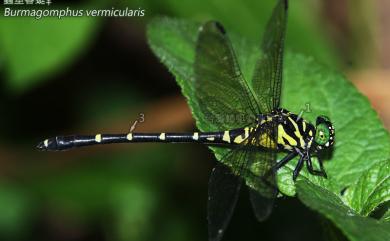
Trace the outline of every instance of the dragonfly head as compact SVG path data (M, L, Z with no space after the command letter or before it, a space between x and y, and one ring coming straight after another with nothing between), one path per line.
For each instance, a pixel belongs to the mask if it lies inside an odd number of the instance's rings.
M325 116L318 116L316 122L316 132L314 140L316 144L316 147L317 151L331 147L334 143L335 133L334 127L329 118Z

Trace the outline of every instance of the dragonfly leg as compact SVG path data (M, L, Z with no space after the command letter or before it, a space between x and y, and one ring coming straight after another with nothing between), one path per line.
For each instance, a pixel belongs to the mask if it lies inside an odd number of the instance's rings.
M291 160L299 154L295 152L290 152L290 153L283 158L283 159L278 162L273 166L267 172L264 176L265 180L267 178L273 173L277 172L278 170L279 169L285 165Z
M322 160L318 155L317 158L319 162L320 167L320 171L322 172L324 177L327 178L327 175L323 166L323 164Z
M303 166L304 162L304 156L301 156L293 172L293 180L295 181L297 178Z
M319 176L323 176L323 177L327 178L327 175L324 169L322 161L318 156L319 165L320 163L320 171L316 170L314 170L312 163L312 161L310 156L309 153L306 160L307 166L307 168L310 174Z
M276 171L285 165L291 160L299 154L295 152L291 152L287 155L281 160L274 165L271 169L272 171Z

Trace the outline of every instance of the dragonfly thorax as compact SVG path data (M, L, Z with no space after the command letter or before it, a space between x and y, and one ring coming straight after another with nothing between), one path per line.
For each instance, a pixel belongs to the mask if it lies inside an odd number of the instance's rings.
M277 134L275 136L275 140L277 144L277 149L290 151L297 148L301 150L306 150L310 149L313 143L316 132L315 127L310 123L305 120L301 117L297 115L292 113L285 109L279 108L272 111L271 113L261 116L259 120L260 125L269 125L271 122Z

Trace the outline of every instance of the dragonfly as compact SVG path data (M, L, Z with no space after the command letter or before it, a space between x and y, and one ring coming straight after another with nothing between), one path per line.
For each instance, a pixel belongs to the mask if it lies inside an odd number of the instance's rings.
M93 145L116 143L138 143L151 142L174 143L199 143L215 148L223 148L224 153L210 175L208 191L207 219L210 241L220 241L230 221L238 199L241 187L247 178L252 180L249 186L250 199L256 219L264 221L271 213L274 201L278 193L276 178L277 171L296 157L300 157L292 174L294 182L305 164L310 174L327 178L319 153L334 145L335 131L330 119L325 116L318 116L314 125L300 116L280 107L280 102L283 71L283 58L288 6L287 0L279 0L267 24L261 47L262 55L256 62L252 82L245 81L229 38L223 26L217 21L206 22L199 28L194 61L194 97L201 113L212 121L217 130L207 130L188 133L137 133L132 130L123 134L107 134L58 136L44 140L37 145L38 150L49 151L57 151ZM312 156L317 156L320 170L313 168ZM285 157L278 161L276 156L278 152L286 153ZM226 118L227 115L239 118Z

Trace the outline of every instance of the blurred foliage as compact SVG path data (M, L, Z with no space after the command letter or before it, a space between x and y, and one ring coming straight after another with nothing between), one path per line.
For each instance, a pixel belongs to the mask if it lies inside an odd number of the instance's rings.
M29 221L31 221L32 211L34 207L30 196L21 188L11 184L2 183L0 186L0 211L2 214L0 217L0 237L2 236L5 238L20 238L23 233L25 232Z
M379 14L376 10L381 4L364 0L357 0L348 3L348 10L347 14L350 31L348 38L344 38L345 43L344 44L346 50L348 51L347 56L349 64L349 67L357 69L365 69L377 66L380 59L378 38L379 34L379 27L377 22L380 18Z
M59 20L55 18L46 18L39 20L25 17L17 18L3 18L0 23L0 50L3 56L6 69L7 79L7 84L11 92L20 92L32 87L47 78L47 75L52 75L64 69L73 62L76 57L83 53L90 43L93 37L98 19L94 18L66 18Z
M173 147L158 145L152 145L143 150L136 150L109 155L109 157L92 155L86 160L71 160L80 163L76 167L51 173L46 166L36 166L33 173L27 177L28 183L23 184L19 183L12 186L1 185L0 210L2 214L0 221L0 238L8 240L19 240L24 237L27 231L31 229L32 214L32 210L48 215L55 215L46 217L49 227L54 225L54 229L58 228L71 231L73 225L81 227L98 220L99 226L105 231L107 240L158 240L197 240L196 234L184 217L185 213L178 212L177 207L171 207L169 212L165 211L163 207L169 205L166 201L170 199L169 183L174 182L178 165L184 152ZM174 223L167 223L160 226L161 216L168 220L172 219ZM70 238L72 234L65 234L65 241ZM180 232L173 231L181 225ZM181 220L180 224L176 227L177 219ZM59 221L64 223L55 224Z
M88 48L101 21L97 18L64 18L60 20L53 18L45 18L38 20L31 18L3 18L0 24L0 49L4 59L7 77L7 84L11 91L19 92L32 87L39 82L66 68L70 64ZM146 17L150 18L158 14L169 14L204 21L210 19L217 19L229 28L253 40L259 40L268 15L274 5L274 1L253 1L249 0L237 2L232 0L226 1L194 1L190 0L180 1L165 1L143 0L139 1L120 2L119 6L140 6L146 8ZM320 23L318 5L308 0L300 0L290 4L287 49L291 49L308 54L331 66L339 66L339 61L325 36L323 29L317 27ZM79 8L86 7L90 8L108 5L105 1L88 2L88 5L80 5ZM311 11L305 11L310 5Z

